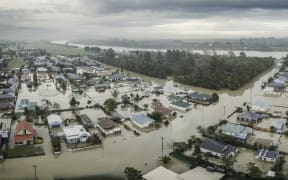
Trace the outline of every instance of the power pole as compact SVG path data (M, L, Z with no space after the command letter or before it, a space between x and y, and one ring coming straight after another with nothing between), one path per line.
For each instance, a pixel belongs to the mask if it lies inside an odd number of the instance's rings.
M37 169L38 165L37 167L35 164L32 166L34 169L34 180L38 180L37 175L37 171L36 173Z
M164 144L163 146L164 137L161 137L162 143L162 161L163 159L163 154Z

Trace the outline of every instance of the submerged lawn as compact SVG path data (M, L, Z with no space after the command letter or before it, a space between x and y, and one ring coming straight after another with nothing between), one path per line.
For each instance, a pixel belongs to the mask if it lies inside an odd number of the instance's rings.
M23 157L36 156L41 155L45 155L45 153L42 147L43 146L26 145L22 145L24 146L18 146L13 149L8 149L7 153L7 157L10 158Z

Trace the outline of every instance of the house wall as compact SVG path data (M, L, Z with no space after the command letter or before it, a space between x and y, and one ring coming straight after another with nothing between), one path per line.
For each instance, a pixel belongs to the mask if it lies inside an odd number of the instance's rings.
M200 151L203 153L210 153L215 156L222 157L220 158L224 157L224 155L213 151L211 151L207 149L200 147Z

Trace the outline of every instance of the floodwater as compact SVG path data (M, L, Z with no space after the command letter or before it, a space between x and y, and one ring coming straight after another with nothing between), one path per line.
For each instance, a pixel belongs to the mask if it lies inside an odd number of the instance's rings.
M218 92L220 97L220 101L209 106L202 106L198 105L197 108L185 113L179 112L177 118L167 127L163 127L148 133L143 133L139 136L135 136L132 131L127 131L122 127L123 133L119 136L115 136L106 138L103 143L103 148L99 148L74 152L64 152L59 156L53 156L50 144L48 134L45 130L40 130L41 134L45 139L44 145L46 152L46 156L31 157L27 158L9 159L4 162L3 166L0 165L0 179L14 179L33 178L34 172L32 165L34 164L38 165L37 172L39 179L51 179L55 176L77 176L97 174L110 174L123 176L123 171L127 166L131 166L140 170L144 173L153 169L159 165L158 159L161 155L161 137L164 137L164 154L170 153L172 147L172 143L176 141L186 141L192 135L200 136L197 130L198 125L206 127L216 123L235 110L235 107L243 104L243 102L256 101L258 100L266 102L272 105L283 105L288 106L288 99L287 94L280 97L263 97L261 90L261 84L277 71L276 67L260 75L240 89L236 91L223 90ZM186 171L188 167L174 160L168 167L178 172ZM131 75L139 76L144 79L164 84L172 82L165 81L141 75L132 72ZM179 87L187 88L196 91L211 93L215 91L184 85L179 85ZM165 98L163 94L160 99ZM182 119L179 115L183 115ZM237 121L232 119L231 121Z
M69 45L74 46L81 48L84 48L85 46L94 47L99 47L103 49L106 49L111 48L117 52L121 52L138 51L152 51L156 52L158 51L162 52L166 52L167 49L161 49L141 48L134 48L118 46L110 46L96 45L98 44L93 45L85 44L69 43ZM270 57L278 58L278 59L286 56L287 55L287 51L247 51L233 50L234 53L237 57L240 53L241 52L246 52L244 53L248 56L255 57ZM64 45L68 42L64 40L58 40L56 41L51 41L52 44ZM216 53L222 55L227 55L230 53L226 50L215 50ZM202 50L184 49L184 50L202 54L205 52ZM211 54L213 54L213 52L211 51L205 51Z

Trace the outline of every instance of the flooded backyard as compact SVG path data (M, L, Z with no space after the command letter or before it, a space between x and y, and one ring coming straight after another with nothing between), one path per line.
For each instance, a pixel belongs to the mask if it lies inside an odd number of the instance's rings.
M45 127L37 129L44 140L44 147L46 155L42 156L25 158L11 159L6 160L0 168L0 179L20 179L33 177L34 173L33 164L38 166L37 172L39 179L51 179L56 176L76 176L100 174L110 174L123 176L124 167L130 166L134 167L145 173L155 168L160 164L158 160L161 155L161 137L164 137L164 154L171 152L173 142L178 141L185 141L193 135L200 136L196 127L201 126L205 127L215 124L226 117L235 110L236 106L240 106L245 102L263 101L273 105L288 106L288 99L287 94L277 97L273 97L263 96L261 89L262 82L267 80L273 74L279 70L276 67L271 70L260 75L240 89L236 91L225 90L216 92L219 94L219 102L206 106L198 105L188 112L178 112L177 118L170 123L167 127L164 126L156 130L136 136L133 133L122 128L122 135L109 137L104 139L102 148L97 148L75 152L63 152L60 156L55 156L52 152L52 148L47 128ZM108 94L99 94L89 90L85 93L89 96L80 101L84 107L87 100L91 99L96 102L103 104ZM244 169L252 157L252 152L247 152L242 154L241 158L237 158L236 168ZM72 96L69 93L63 96L57 96L49 98L50 101L59 103L62 108L68 108L69 104L66 100ZM141 75L133 72L129 72L130 76L137 76L143 79L165 85L171 85L171 81L157 79ZM188 169L188 166L177 161L174 159L168 167L177 172L183 172ZM179 84L179 87L210 94L216 91L196 87ZM157 98L164 102L166 97L164 95L158 96L152 95L149 99ZM95 111L95 113L92 112L93 116L103 116ZM287 138L283 136L281 142L288 142ZM236 122L236 118L230 118L229 122ZM32 92L29 96L32 98L36 96ZM86 113L92 110L85 110Z

